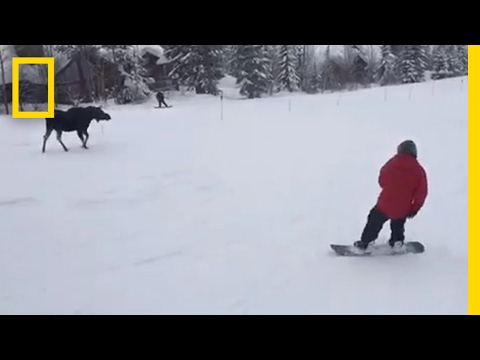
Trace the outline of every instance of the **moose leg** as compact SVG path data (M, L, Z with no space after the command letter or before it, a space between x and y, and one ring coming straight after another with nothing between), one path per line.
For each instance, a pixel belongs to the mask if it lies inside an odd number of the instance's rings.
M85 148L86 148L86 142L84 138L83 134L81 130L77 130L77 134L80 139L82 142L82 147Z
M85 135L84 148L87 149L88 149L87 144L87 142L89 138L89 134L87 130L86 130L82 133Z
M47 130L43 138L44 138L42 149L42 153L45 153L46 147L46 143L48 139L53 131L53 129L47 129Z
M57 133L57 139L58 141L66 152L68 151L68 149L62 141L61 136L62 138L62 132L60 131L56 131Z

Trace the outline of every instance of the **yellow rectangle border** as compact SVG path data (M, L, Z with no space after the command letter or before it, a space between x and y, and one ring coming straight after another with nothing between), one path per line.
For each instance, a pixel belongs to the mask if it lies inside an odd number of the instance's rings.
M54 78L55 76L54 57L14 57L12 60L12 118L53 118L55 106L54 99ZM48 110L45 112L22 112L19 110L20 82L19 73L20 75L20 65L47 65L48 73L48 80L47 84L48 88Z
M480 248L479 243L480 221L477 217L479 213L479 195L480 185L478 168L476 166L476 157L480 152L480 142L477 137L480 133L480 108L479 104L480 100L480 45L469 45L468 50L468 68L469 72L468 93L468 108L469 113L468 126L468 142L469 152L468 167L469 175L468 204L469 208L468 215L469 232L468 239L469 243L468 250L469 255L468 260L468 311L469 315L480 315L480 290L479 286L480 270Z

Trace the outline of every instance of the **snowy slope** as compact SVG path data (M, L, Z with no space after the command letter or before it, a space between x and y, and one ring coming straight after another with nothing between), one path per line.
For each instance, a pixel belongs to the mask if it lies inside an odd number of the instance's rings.
M207 97L172 98L173 109L157 110L151 105L111 108L112 122L91 127L90 150L83 150L75 133L63 136L71 151L65 154L52 135L45 154L40 154L44 125L42 120L14 120L1 116L0 131L2 175L0 182L0 314L430 314L467 314L467 80L454 79L434 83L373 89L352 93L311 96L301 95L245 101L224 100L224 121L220 121L220 99ZM407 237L424 242L427 253L413 256L351 259L331 256L329 243L351 243L358 238L369 210L378 195L377 177L380 166L394 153L397 144L408 137L418 141L420 157L429 174L431 194L422 213L407 224ZM388 235L388 225L380 238L384 242Z

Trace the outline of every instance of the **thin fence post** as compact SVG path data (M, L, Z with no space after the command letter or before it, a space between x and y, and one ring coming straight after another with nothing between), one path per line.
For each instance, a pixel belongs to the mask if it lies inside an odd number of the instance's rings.
M221 107L220 112L221 110L221 121L223 121L224 117L224 101L223 103L224 96L223 91L220 90L220 95Z

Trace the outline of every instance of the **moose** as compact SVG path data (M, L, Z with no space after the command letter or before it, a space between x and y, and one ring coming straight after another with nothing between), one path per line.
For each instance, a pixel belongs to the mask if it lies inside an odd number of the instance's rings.
M111 116L107 113L103 111L101 107L90 106L88 107L77 107L71 108L67 111L55 109L54 118L46 118L46 131L44 138L42 152L45 153L46 144L48 139L53 131L56 131L58 141L67 153L68 149L62 141L62 132L71 132L76 131L82 143L82 148L88 149L87 144L89 137L88 129L91 123L94 118L98 123L102 120L111 120Z

